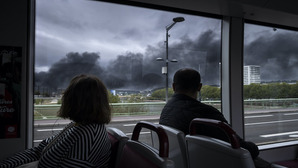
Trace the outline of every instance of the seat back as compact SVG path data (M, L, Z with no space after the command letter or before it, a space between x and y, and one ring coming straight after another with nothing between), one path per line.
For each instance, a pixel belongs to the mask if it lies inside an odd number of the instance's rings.
M167 135L162 127L156 124L151 123L143 121L139 122L139 124L138 122L133 131L132 138L125 143L120 159L118 166L120 168L132 168L130 167L139 168L170 168L174 167L174 165L172 161L168 159L168 155L169 147ZM159 150L157 150L150 146L144 143L138 141L140 133L140 132L142 128L146 128L148 129L156 132L158 136L160 147L159 145Z
M169 143L169 159L170 159L174 162L175 166L175 167L184 168L188 168L188 158L186 145L185 138L185 134L181 131L177 129L168 126L162 125L161 125L165 131L168 137ZM155 132L152 132L151 137L152 135L152 144L154 148L155 148L159 145L157 136Z
M110 159L109 168L113 168L117 167L118 162L120 158L120 155L122 151L125 144L129 138L120 130L116 128L108 127L107 126L107 130L109 138L111 142L111 155Z
M200 167L201 168L227 167L232 168L255 168L254 163L249 152L245 149L241 148L236 134L229 125L223 122L215 120L207 119L194 119L190 125L190 135L186 135L186 141L188 153L189 160L189 164L190 168ZM216 127L225 132L227 136L230 141L230 143L211 137L203 135L200 135L196 128L196 127L200 125L204 125Z

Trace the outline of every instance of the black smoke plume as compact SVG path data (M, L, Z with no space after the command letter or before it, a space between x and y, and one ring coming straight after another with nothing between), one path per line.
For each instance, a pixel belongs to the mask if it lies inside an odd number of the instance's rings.
M244 65L259 65L261 69L261 81L277 81L294 80L298 80L298 74L297 76L298 68L298 49L297 44L298 36L296 32L284 32L282 33L271 34L267 33L263 33L263 35L256 39L252 42L248 44L244 47Z
M83 54L71 52L66 55L66 58L64 58L60 60L51 66L48 72L40 72L35 74L35 87L43 87L52 90L56 90L60 88L66 88L70 81L72 77L79 74L86 73L95 75L100 76L104 70L99 66L98 62L100 57L99 53L90 53L86 52L82 53Z
M84 73L96 75L104 82L109 89L126 89L145 90L165 87L165 77L161 73L162 66L166 66L164 61L156 61L156 58L160 57L165 59L165 55L166 51L164 43L161 42L154 46L148 46L145 53L138 53L128 52L122 55L118 55L115 60L111 60L107 66L102 66L99 53L93 53L85 52L81 54L73 52L68 53L65 58L60 60L51 66L48 72L40 72L35 74L35 87L41 86L55 90L66 87L73 76ZM200 71L203 83L209 85L217 85L219 82L219 73L220 49L220 40L213 31L209 30L201 34L194 40L186 36L182 38L177 42L173 43L169 43L169 60L178 59L177 63L169 62L169 88L175 71L181 68L193 68Z

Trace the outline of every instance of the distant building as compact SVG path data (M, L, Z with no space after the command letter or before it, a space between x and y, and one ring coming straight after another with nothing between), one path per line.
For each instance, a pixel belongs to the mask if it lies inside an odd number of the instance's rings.
M252 83L261 83L260 72L260 66L256 65L246 65L248 66L244 66L244 85L250 85Z

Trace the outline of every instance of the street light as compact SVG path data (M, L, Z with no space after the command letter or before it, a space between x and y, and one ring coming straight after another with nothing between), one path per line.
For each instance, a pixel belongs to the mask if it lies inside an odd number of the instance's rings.
M169 35L168 32L175 24L179 22L183 22L185 19L182 17L175 17L177 18L173 18L173 23L169 24L171 25L166 26L166 42L165 40L166 46L166 61L165 59L166 66L162 68L162 73L166 75L166 102L168 101L168 71L169 73L168 66L168 61L169 63L168 56L168 39ZM162 58L158 58L155 60L159 61L163 61L163 59ZM171 60L171 62L178 62L176 61L178 60L175 59Z

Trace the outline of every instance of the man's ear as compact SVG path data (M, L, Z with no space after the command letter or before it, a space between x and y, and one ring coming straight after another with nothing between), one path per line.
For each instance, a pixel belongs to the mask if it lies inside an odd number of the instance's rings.
M175 83L172 83L173 92L174 90L175 92L176 88Z
M202 87L202 83L200 83L198 87L198 91L200 91Z

